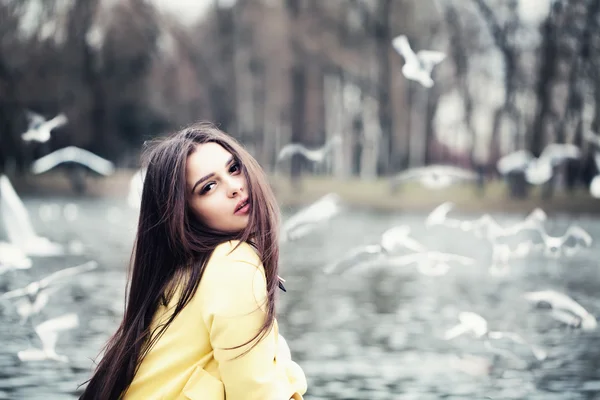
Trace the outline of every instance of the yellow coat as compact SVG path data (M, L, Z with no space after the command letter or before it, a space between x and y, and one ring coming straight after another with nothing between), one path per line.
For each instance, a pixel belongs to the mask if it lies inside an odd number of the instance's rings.
M208 262L197 290L193 297L143 359L129 388L123 396L124 400L179 399L202 400L301 400L307 388L306 378L301 368L291 360L289 349L279 333L276 321L270 332L248 353L238 358L250 345L231 350L226 348L238 346L255 336L264 321L266 298L266 280L263 266L254 249L246 242L233 250L239 242L232 241L218 245ZM152 329L167 319L177 300L177 295L168 306L159 308L152 323Z

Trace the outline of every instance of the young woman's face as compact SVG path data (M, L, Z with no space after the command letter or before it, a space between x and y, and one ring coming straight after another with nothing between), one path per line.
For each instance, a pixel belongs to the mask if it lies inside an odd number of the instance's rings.
M186 178L188 205L196 217L211 228L225 232L237 232L245 228L248 224L250 208L246 179L239 163L232 155L219 144L211 142L197 145L195 151L187 158L186 173Z

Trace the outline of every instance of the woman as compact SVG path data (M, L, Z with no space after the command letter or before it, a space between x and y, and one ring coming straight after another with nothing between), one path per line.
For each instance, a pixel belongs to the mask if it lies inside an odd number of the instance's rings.
M281 283L278 274L278 238L279 216L275 198L258 163L233 139L210 124L197 124L158 142L150 151L142 194L138 227L129 279L129 290L123 321L106 346L104 355L80 399L147 399L258 400L301 399L306 390L305 374L291 359L286 343L279 335L275 312L276 294Z

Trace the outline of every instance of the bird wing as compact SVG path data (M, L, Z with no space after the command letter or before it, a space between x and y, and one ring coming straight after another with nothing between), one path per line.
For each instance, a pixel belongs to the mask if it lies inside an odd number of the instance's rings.
M75 161L74 157L73 147L69 146L55 151L44 156L36 160L32 164L31 169L32 173L37 174L43 173L51 169L64 162L70 162Z
M524 230L536 230L543 229L544 223L547 219L547 214L540 208L536 208L522 221L518 222L507 227L502 229L503 231L502 235L504 236L515 235Z
M324 272L328 274L331 273L343 264L345 264L352 261L351 266L364 261L364 257L371 257L374 255L381 255L382 249L380 245L367 245L365 246L359 247L349 251L343 258L335 262L331 263L325 267Z
M335 193L329 193L318 200L297 212L284 222L283 227L283 231L290 231L294 229L298 226L305 225L309 223L318 223L331 218L341 211L341 197Z
M44 124L44 128L49 130L50 131L61 126L65 125L68 121L67 117L63 114L60 114L50 120L45 122Z
M527 292L523 295L525 299L538 303L543 302L549 303L554 309L562 309L567 310L583 318L589 315L589 313L584 307L568 296L562 293L550 290Z
M31 348L31 349L22 350L17 353L18 358L22 361L41 361L46 359L47 357L46 352L40 349Z
M323 159L324 155L324 151L328 149L327 145L320 149L312 150L307 148L303 145L295 143L286 145L282 148L278 156L278 161L281 161L285 159L290 158L295 154L299 154L311 161L315 162L319 162Z
M480 315L474 312L467 311L459 312L459 318L460 322L464 324L473 328L477 335L483 335L487 330L487 321Z
M494 234L493 245L504 245L509 247L512 251L520 245L530 244L530 246L537 245L545 243L545 238L547 234L543 225L537 225L533 224L529 225L522 224L518 229L512 227L509 229L502 228L504 229Z
M425 225L429 227L430 226L442 224L446 219L448 212L454 207L454 203L450 202L445 202L438 206L430 213L425 222Z
M39 337L43 345L43 349L47 351L54 351L58 336L58 332L74 328L78 326L79 322L77 314L69 313L46 321L36 326L35 330Z
M331 148L327 147L328 146L324 146L318 149L304 149L299 153L307 159L315 163L319 163L323 161L324 160L327 153L331 151Z
M445 332L443 336L444 340L450 340L454 338L462 335L466 333L472 329L468 326L461 323L460 323L449 329Z
M572 144L563 144L553 143L546 146L540 156L540 160L546 160L554 166L558 165L566 159L576 159L580 157L581 151L579 147Z
M292 157L294 154L299 153L307 149L302 145L294 143L292 143L284 146L280 151L278 157L278 161L281 161L288 158Z
M593 240L590 234L579 226L573 225L567 229L565 243L566 247L574 247L571 245L581 245L587 247L591 246Z
M431 171L436 173L440 175L446 175L451 176L455 178L462 179L477 179L477 175L474 171L467 169L459 167L453 166L438 165L429 167Z
M596 151L594 155L594 159L596 167L599 173L600 171L600 152Z
M493 332L489 332L489 338L499 340L503 339L507 339L515 343L527 346L538 360L543 360L548 356L545 350L537 346L533 345L526 340L520 335L516 333L512 332L505 332L495 331Z
M106 176L110 175L114 173L115 168L113 163L91 152L81 148L73 147L74 157L74 161L78 162L84 165L98 173Z
M397 52L404 58L406 63L418 64L418 59L416 55L410 46L408 39L405 35L400 35L392 40L392 45Z
M127 201L129 206L133 208L140 208L141 199L146 172L146 168L142 168L135 172L130 181L128 194Z
M438 64L446 58L446 54L442 52L436 51L424 50L420 50L416 55L420 62L423 68L430 74L434 66Z
M552 318L567 325L572 326L577 326L581 324L581 317L573 314L565 310L553 309L549 314Z
M381 236L381 247L387 252L393 252L400 247L407 248L413 251L422 252L427 250L424 246L412 238L409 237L410 229L407 225L400 225L387 229Z
M22 134L21 136L22 140L27 141L42 141L42 142L46 140L45 138L40 138L40 133L38 130L34 129L29 129L29 130Z
M422 176L431 172L426 167L416 167L418 168L413 168L405 170L401 172L392 178L392 183L398 183L403 182L408 180L419 179L423 177Z
M503 176L512 171L519 170L523 170L527 167L530 162L534 157L532 153L526 150L518 150L518 151L511 153L500 158L497 163L497 169Z
M419 262L425 257L427 253L419 252L417 253L410 254L399 256L395 256L388 258L387 263L394 266L404 266Z
M40 280L39 282L41 287L45 287L54 282L55 281L76 275L85 272L90 271L97 268L98 264L97 262L92 260L83 264L73 267L63 269L55 272Z
M51 169L64 162L75 162L83 165L102 175L109 175L113 173L115 169L113 163L100 157L93 153L83 149L73 146L69 146L55 151L40 158L32 163L31 169L34 174L38 174L43 173Z
M548 218L546 212L542 209L538 207L533 210L525 219L526 223L533 223L538 224L543 222L547 220Z
M0 299L9 299L24 296L28 294L27 286L19 289L15 289L11 291L3 293L4 294L0 295Z
M409 250L416 252L425 252L429 250L423 245L421 243L414 239L409 237L405 237L401 242L400 244Z
M26 110L26 116L28 120L28 129L34 129L38 126L46 122L46 118L45 118L41 115L30 110Z
M281 236L282 241L294 241L300 238L305 236L311 232L319 226L319 222L309 221L299 221L294 225L287 228L282 229L284 235Z
M455 261L465 265L472 265L475 261L473 258L460 255L451 253L444 253L432 251L430 253L430 257L435 260L444 262Z
M28 213L22 201L17 194L9 180L5 175L0 175L0 211L6 232L10 241L19 246L24 241L28 241L37 236Z

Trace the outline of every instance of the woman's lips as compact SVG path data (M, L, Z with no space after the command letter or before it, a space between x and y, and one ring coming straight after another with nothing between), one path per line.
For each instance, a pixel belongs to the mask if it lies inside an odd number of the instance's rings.
M234 212L235 215L243 215L248 214L250 209L250 205L249 202L245 202L247 203L242 207Z

